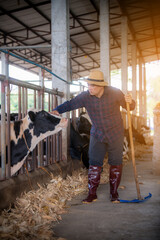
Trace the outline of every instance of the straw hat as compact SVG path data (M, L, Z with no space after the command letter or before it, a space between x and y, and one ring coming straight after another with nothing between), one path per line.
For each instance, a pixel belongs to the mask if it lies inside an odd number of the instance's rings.
M90 73L88 78L83 81L85 81L89 84L93 84L99 86L107 86L108 84L108 83L104 81L104 77L103 72L102 72L99 70L92 70Z

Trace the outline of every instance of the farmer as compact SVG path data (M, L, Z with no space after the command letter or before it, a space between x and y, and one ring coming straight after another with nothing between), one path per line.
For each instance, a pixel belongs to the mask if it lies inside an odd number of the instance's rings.
M90 135L89 154L88 186L89 192L87 198L83 200L83 203L90 203L97 199L96 191L100 181L101 169L103 165L103 161L107 151L108 153L108 162L110 166L110 173L109 177L110 185L110 200L113 202L119 202L119 196L117 190L120 183L122 172L122 164L123 144L124 134L123 121L121 116L120 107L121 106L126 109L126 102L130 104L130 108L132 111L135 107L135 103L129 94L125 95L119 89L109 86L107 86L107 82L104 81L104 77L102 72L98 70L94 70L90 72L89 77L85 80L88 84L88 90L81 93L71 100L67 101L60 105L55 108L52 113L59 114L80 108L85 107L87 111L92 122L92 126Z

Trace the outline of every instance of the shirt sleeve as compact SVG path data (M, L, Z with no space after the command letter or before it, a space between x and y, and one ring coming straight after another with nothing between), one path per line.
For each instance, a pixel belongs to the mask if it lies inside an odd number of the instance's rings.
M56 110L61 114L65 112L71 111L79 108L85 107L85 100L87 93L88 92L82 92L82 93L78 95L74 98L69 101L66 101L62 104L58 106L54 109L52 110Z
M124 95L122 91L120 89L118 95L120 96L118 97L120 106L121 106L127 110L127 107ZM130 109L131 111L135 109L136 102L135 104L135 102L132 98L132 103L130 105Z

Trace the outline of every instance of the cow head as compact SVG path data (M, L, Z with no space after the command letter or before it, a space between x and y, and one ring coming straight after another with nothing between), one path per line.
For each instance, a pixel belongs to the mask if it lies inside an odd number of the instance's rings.
M67 127L68 120L59 116L55 115L53 115L43 110L39 111L32 111L34 110L28 112L27 121L28 119L28 128L30 131L32 135L31 148L32 151L33 149L37 143L45 138L58 132L62 129L62 128Z

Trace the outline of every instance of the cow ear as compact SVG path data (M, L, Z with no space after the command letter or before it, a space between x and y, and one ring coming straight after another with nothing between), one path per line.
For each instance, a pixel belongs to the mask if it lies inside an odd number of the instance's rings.
M33 111L29 111L28 114L31 121L34 122L35 120L35 116L36 116L34 112Z

